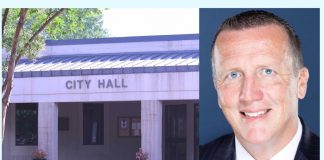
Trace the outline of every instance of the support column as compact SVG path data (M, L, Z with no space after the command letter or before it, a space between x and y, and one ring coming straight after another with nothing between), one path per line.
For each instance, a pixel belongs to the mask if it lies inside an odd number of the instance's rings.
M50 160L58 160L58 107L56 103L39 103L38 108L38 148L43 150L47 152L48 154L47 159Z
M142 131L141 140L141 147L144 151L149 153L149 159L156 160L162 160L162 102L160 101L149 100L147 101L141 101L141 133Z

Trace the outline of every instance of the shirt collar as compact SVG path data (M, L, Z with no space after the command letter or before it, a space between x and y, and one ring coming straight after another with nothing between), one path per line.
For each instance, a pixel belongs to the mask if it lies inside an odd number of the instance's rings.
M299 119L298 120L298 126L297 131L292 140L281 150L272 157L271 160L281 160L290 159L294 159L295 155L297 151L298 145L302 135L302 125ZM236 160L255 160L245 149L238 140L236 136L235 138L236 156Z

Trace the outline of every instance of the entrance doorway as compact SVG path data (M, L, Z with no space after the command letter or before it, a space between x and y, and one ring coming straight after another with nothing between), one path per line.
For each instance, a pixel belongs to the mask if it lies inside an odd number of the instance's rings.
M164 119L165 127L164 133L165 135L165 155L164 159L167 160L186 160L187 154L187 105L185 104L179 104L177 105L166 105L165 108L165 121Z

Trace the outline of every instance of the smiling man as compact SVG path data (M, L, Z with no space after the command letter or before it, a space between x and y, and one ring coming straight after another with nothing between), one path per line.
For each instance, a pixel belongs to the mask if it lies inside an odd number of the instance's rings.
M309 76L308 69L304 66L299 39L293 29L286 21L271 13L263 11L247 11L230 18L223 22L215 36L212 54L212 59L213 81L218 94L218 103L226 118L233 129L234 134L226 135L202 147L200 151L200 160L226 159L247 160L252 159L263 160L270 159L274 160L285 159L319 159L319 138L311 132L298 115L298 100L304 98L306 94L308 80Z

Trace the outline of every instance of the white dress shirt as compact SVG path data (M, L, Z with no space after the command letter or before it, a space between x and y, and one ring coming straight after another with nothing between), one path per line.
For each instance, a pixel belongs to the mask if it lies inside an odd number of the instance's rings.
M293 160L295 156L298 146L300 140L302 135L302 126L300 120L298 120L298 126L297 131L292 140L281 150L272 157L271 160ZM255 160L245 149L241 144L235 136L236 157L236 160Z

